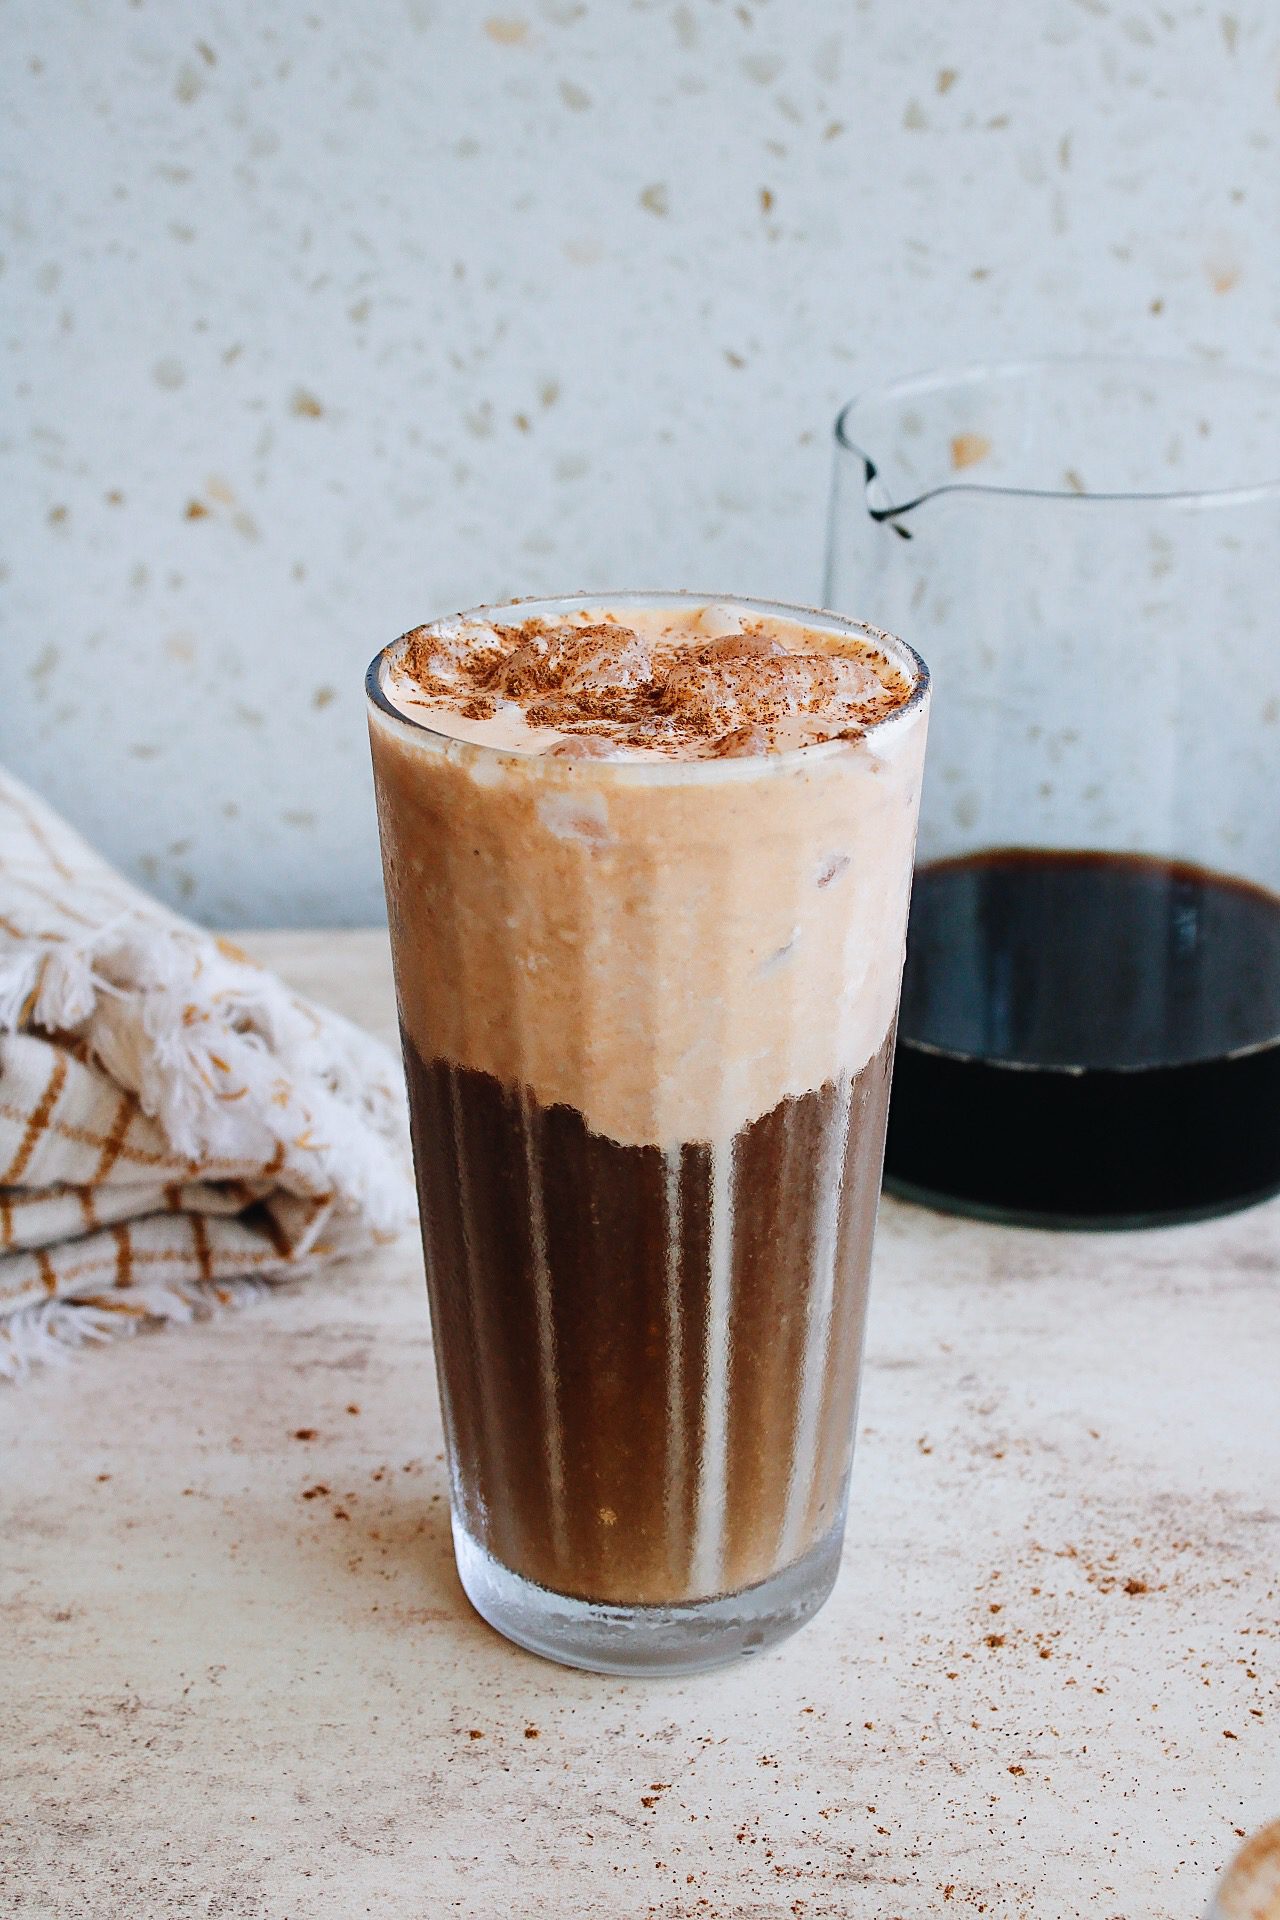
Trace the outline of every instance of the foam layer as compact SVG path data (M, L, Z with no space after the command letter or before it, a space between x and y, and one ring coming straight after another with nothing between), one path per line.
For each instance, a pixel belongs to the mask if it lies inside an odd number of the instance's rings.
M411 631L390 651L385 686L397 709L443 732L515 751L620 758L714 758L783 751L853 735L886 716L909 698L910 682L869 629L835 629L725 603L694 601L687 605L582 607L554 616L507 608L503 619L462 616Z
M592 1131L624 1144L722 1143L780 1102L856 1073L885 1043L897 1003L928 706L917 662L901 644L886 640L884 658L917 697L897 701L890 715L828 743L713 760L648 750L595 759L444 735L436 710L401 708L394 681L369 710L401 1019L421 1058L488 1073L507 1086L528 1088L542 1107L574 1106ZM706 606L655 596L648 603L501 609L509 623L586 614L593 625L618 612L633 631ZM825 615L809 629L854 652L867 638L852 624ZM747 603L735 610L746 621L774 613Z

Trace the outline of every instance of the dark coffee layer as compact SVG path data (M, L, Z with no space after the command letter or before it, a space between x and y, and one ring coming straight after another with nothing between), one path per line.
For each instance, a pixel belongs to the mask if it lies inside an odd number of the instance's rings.
M926 867L916 875L904 980L897 1073L885 1171L894 1187L959 1205L1061 1221L1107 1222L1198 1214L1248 1202L1280 1187L1280 900L1258 888L1194 866L1129 855L1005 849Z
M405 1043L438 1370L459 1516L474 1538L509 1569L554 1591L587 1600L634 1604L690 1601L750 1586L800 1557L837 1519L848 1469L892 1053L892 1038L855 1078L783 1103L741 1131L721 1156L701 1142L675 1150L621 1145L590 1132L576 1109L539 1105L487 1075L423 1060Z

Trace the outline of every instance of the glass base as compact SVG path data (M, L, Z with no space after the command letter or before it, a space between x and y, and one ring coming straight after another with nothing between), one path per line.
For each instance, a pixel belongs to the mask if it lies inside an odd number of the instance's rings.
M903 1201L943 1213L1000 1225L1028 1227L1053 1231L1103 1232L1124 1231L1191 1224L1228 1216L1280 1195L1280 1186L1269 1184L1261 1190L1194 1207L1110 1213L1099 1215L1024 1208L962 1196L924 1186L886 1173L883 1183L884 1191Z
M830 1594L839 1567L844 1527L844 1516L803 1558L760 1583L732 1594L684 1604L631 1606L591 1602L564 1596L530 1582L498 1562L453 1519L456 1562L461 1583L475 1610L501 1634L527 1650L564 1665L614 1675L678 1675L707 1670L762 1651L793 1633L816 1613Z

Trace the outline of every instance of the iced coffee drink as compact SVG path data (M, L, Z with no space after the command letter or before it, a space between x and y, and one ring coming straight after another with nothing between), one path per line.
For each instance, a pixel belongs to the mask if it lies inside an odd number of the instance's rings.
M750 602L649 594L492 607L411 631L375 660L368 679L374 767L460 1577L478 1611L519 1643L568 1662L617 1672L705 1666L767 1644L811 1616L831 1588L841 1544L927 716L927 670L903 643L839 617Z

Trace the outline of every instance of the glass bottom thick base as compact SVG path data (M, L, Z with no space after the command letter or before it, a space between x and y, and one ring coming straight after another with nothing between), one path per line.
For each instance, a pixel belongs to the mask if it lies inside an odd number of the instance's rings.
M1226 1216L1253 1207L1280 1194L1280 1186L1272 1182L1260 1190L1192 1207L1098 1214L1019 1207L995 1201L990 1202L921 1185L886 1173L883 1183L884 1191L899 1199L937 1212L1008 1226L1021 1226L1052 1231L1096 1232L1127 1231L1193 1224Z
M764 1651L800 1628L819 1610L834 1586L840 1560L845 1520L841 1519L803 1558L761 1582L735 1593L686 1604L632 1606L584 1601L553 1592L521 1577L493 1558L454 1518L453 1531L456 1560L461 1584L476 1611L501 1634L527 1650L563 1665L614 1675L672 1676L707 1670Z

